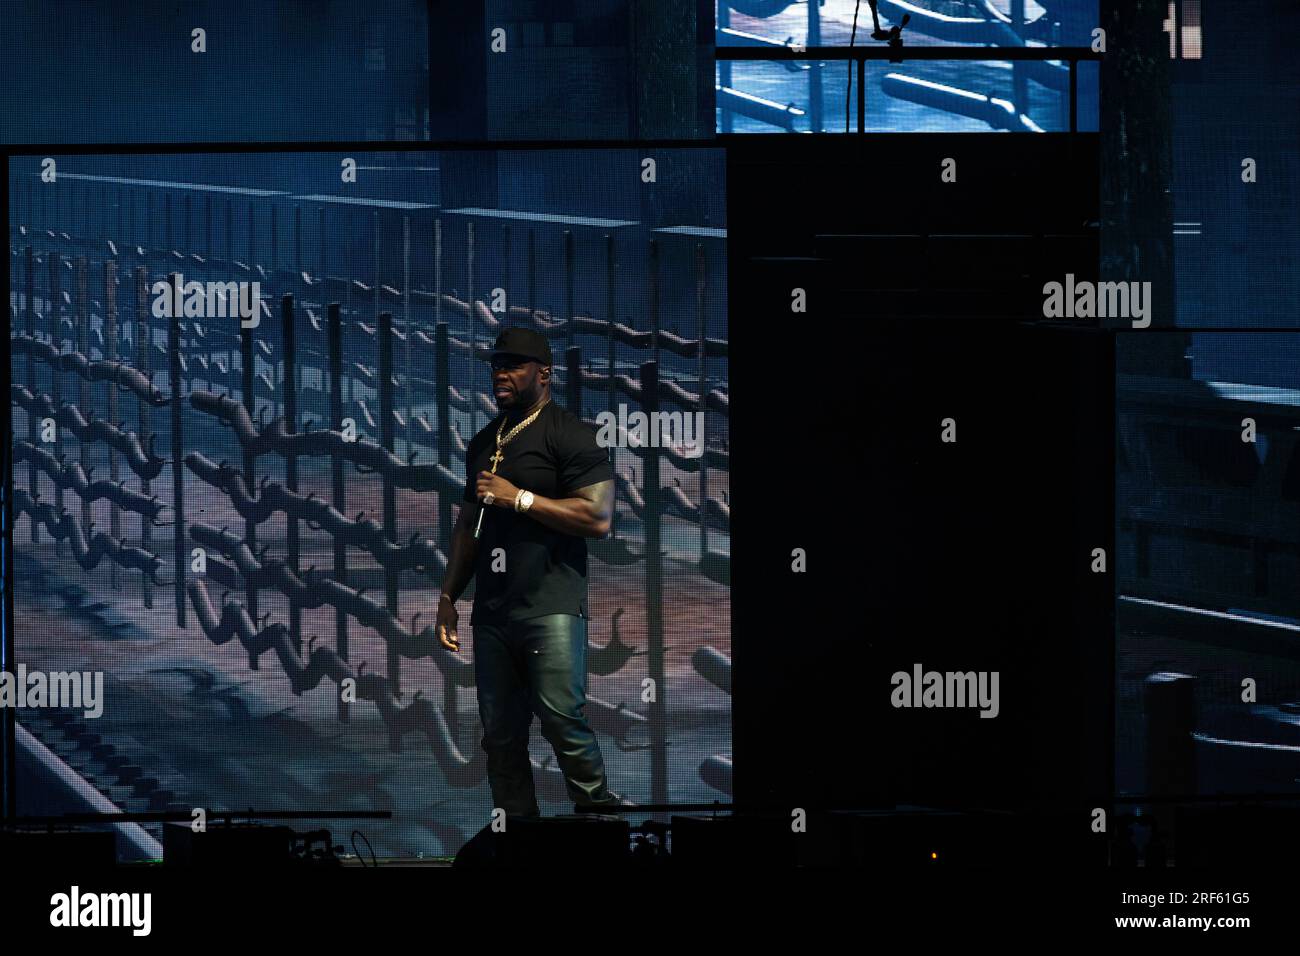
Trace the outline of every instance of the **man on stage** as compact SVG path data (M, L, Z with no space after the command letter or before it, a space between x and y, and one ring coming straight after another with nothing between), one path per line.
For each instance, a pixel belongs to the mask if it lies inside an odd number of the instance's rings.
M544 335L515 326L500 333L491 356L493 395L502 413L471 439L466 454L467 478L437 613L436 631L444 648L459 650L455 601L476 577L472 616L475 676L493 804L512 816L539 817L527 745L533 714L540 718L542 734L553 748L575 807L621 806L624 801L607 787L601 751L582 711L586 703L587 593L587 537L600 538L609 532L614 500L613 473L606 450L598 446L593 429L550 399L552 352Z

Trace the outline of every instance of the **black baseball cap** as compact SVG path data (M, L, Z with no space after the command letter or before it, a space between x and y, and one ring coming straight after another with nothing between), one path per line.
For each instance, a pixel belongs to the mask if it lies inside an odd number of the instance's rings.
M546 367L552 364L552 353L548 341L544 335L534 330L516 326L503 329L496 339L491 355L509 354L517 355L536 360Z

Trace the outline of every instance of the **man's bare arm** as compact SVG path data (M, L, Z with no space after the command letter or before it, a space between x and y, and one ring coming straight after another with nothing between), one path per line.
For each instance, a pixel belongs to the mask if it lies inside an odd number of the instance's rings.
M614 482L612 479L576 489L569 498L553 499L534 494L533 502L526 515L555 530L584 537L602 538L609 533L614 505Z
M441 592L456 601L467 587L474 574L477 543L473 533L480 504L462 501L458 517L453 530L447 567Z

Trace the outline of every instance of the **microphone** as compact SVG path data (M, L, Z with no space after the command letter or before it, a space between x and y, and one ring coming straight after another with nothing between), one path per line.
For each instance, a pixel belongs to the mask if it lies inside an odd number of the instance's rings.
M480 504L480 509L474 533L474 538L478 539L480 535L484 514L489 504L481 501ZM494 461L493 472L495 474L496 463Z

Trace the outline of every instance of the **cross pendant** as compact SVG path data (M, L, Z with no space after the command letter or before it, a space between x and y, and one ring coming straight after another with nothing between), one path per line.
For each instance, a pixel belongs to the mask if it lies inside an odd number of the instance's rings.
M491 472L495 474L498 465L504 457L500 449L498 449L489 459L492 463Z

